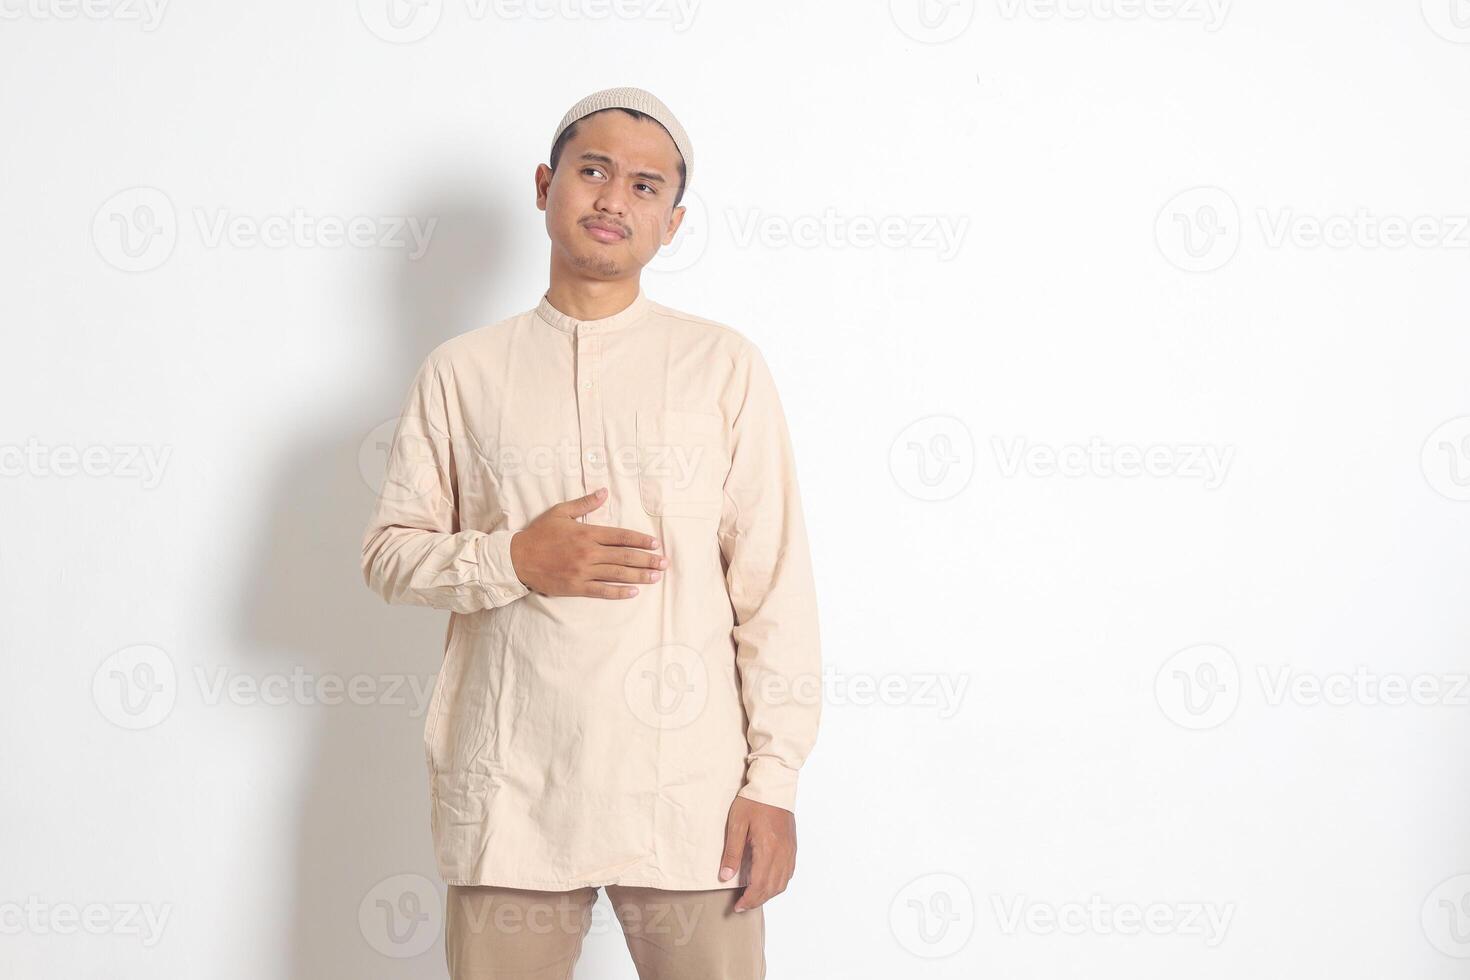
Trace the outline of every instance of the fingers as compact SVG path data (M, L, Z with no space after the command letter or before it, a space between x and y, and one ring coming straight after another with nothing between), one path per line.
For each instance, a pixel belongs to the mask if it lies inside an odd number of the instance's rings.
M624 528L593 525L594 535L594 540L601 544L611 546L620 546L657 551L660 546L660 542L652 536Z
M636 584L658 583L669 564L669 558L656 552L661 545L656 537L630 529L578 523L566 525L557 522L556 527L566 527L561 547L570 560L561 562L565 569L560 593L607 599L629 599L639 594ZM607 499L607 487L600 487L589 494L554 505L547 513L563 519L573 520L598 508Z
M787 855L780 849L771 849L752 846L752 858L751 879L734 906L735 912L742 912L757 908L786 889L794 868Z
M600 581L628 583L648 583L657 582L663 573L656 569L643 569L613 564L597 564L590 567L590 578Z
M601 562L605 563L645 569L667 569L669 562L667 557L656 553L633 548L614 548L603 548L604 553L600 557Z
M583 496L569 500L554 506L551 510L567 517L579 517L588 513L600 506L608 490L604 487Z
M626 599L637 595L638 589L634 586L616 585L593 581L585 584L584 590L579 594L590 597L613 599Z
M727 822L725 846L722 854L718 876L720 881L728 881L734 877L740 867L747 840L748 820L732 813Z
M600 545L657 551L661 545L658 539L650 535L625 528L596 525L587 525L593 540ZM553 506L551 510L565 517L579 517L596 509L606 498L607 488L602 487L584 496L568 500Z

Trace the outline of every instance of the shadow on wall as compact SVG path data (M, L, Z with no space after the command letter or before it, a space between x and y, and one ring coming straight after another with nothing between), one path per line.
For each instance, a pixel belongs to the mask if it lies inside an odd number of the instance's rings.
M343 680L344 703L309 709L315 728L297 756L283 762L281 775L304 774L296 811L285 816L297 829L294 896L289 906L260 917L290 936L291 976L303 980L443 976L442 895L430 838L428 784L422 745L425 711L442 655L449 613L418 607L388 606L366 588L359 570L360 545L377 489L363 473L359 451L387 453L372 431L395 415L424 356L441 341L533 304L542 286L505 281L505 210L472 189L436 195L409 213L439 217L428 251L415 262L405 256L391 293L389 358L337 415L302 426L295 443L283 451L251 566L250 587L239 618L245 648L266 651L278 670ZM352 703L355 677L370 704Z

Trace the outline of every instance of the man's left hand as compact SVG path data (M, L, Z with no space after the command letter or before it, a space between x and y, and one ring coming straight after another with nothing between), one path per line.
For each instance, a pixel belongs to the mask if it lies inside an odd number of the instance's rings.
M740 867L747 845L752 857L750 880L735 906L735 911L742 912L759 907L768 900L784 891L794 872L796 852L796 831L794 814L788 810L737 796L731 805L727 819L726 842L719 875L720 881L727 881L734 877Z

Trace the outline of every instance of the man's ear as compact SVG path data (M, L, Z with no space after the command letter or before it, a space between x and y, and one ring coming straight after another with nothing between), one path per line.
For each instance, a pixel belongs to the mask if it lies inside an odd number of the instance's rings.
M669 245L681 225L687 209L681 205L676 207L672 210L669 222L665 233L662 240L662 245Z

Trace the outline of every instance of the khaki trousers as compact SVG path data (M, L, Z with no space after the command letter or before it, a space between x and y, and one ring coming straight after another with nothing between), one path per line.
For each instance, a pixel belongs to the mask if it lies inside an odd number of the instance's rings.
M591 921L598 890L591 887L565 892L524 890L492 886L448 886L445 941L450 980L568 980L571 976ZM607 893L641 980L761 980L765 977L763 908L733 912L741 887L692 892L607 884Z

